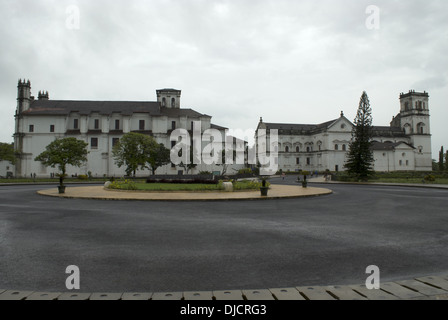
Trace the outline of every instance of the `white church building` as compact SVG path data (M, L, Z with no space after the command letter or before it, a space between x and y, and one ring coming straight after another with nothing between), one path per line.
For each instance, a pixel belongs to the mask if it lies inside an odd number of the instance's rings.
M373 126L373 140L374 170L380 172L405 171L432 171L431 130L430 132L429 96L427 92L420 93L411 90L407 93L400 93L400 112L393 119L389 126ZM326 170L335 171L344 171L349 144L352 138L351 134L354 124L345 117L342 111L340 117L320 124L267 123L261 118L256 130L263 129L268 135L271 130L278 130L278 161L278 168L285 172L293 172L301 170L322 172Z
M175 129L185 129L191 134L193 130L193 124L200 125L201 134L206 133L208 129L215 129L222 133L223 144L227 136L227 128L216 125L211 122L212 117L188 108L181 108L181 91L174 89L162 89L156 91L157 101L150 102L142 101L92 101L50 100L48 92L39 92L36 100L31 94L31 81L19 80L18 87L17 107L15 117L15 124L14 145L19 157L15 166L15 177L29 177L34 174L38 177L48 177L58 172L58 168L49 168L33 160L44 151L46 146L57 138L74 137L88 143L88 161L80 168L68 166L67 175L86 175L90 172L93 177L114 176L125 176L125 167L118 168L112 156L112 148L125 133L136 132L153 136L158 143L163 143L169 150L174 145L169 136ZM203 171L223 173L223 166L201 164L188 173L196 174ZM156 174L175 174L184 173L185 168L170 164L157 169ZM232 137L235 150L243 150L247 147L245 141ZM245 164L234 164L227 167L227 174L234 173L239 169L243 168ZM148 170L144 171L138 170L137 176L148 176L152 173Z

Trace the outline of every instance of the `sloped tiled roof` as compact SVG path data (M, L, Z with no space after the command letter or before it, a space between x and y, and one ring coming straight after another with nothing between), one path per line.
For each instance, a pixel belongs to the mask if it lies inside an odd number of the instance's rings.
M410 148L415 149L415 148L407 143L403 142L391 143L387 142L383 142L373 141L371 147L372 150L382 150L386 151L391 150L395 150L395 148L402 144L406 145Z
M125 101L84 101L62 100L34 100L31 104L29 109L23 112L23 114L30 115L67 115L71 113L78 113L82 115L89 115L93 113L98 113L102 115L110 115L114 113L118 113L122 115L131 115L135 113L147 113L153 116L165 116L172 117L185 116L195 118L195 117L208 116L190 109L181 109L161 108L159 102Z

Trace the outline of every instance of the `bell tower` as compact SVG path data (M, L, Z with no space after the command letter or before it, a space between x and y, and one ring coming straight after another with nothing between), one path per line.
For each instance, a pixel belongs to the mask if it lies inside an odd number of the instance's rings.
M181 90L171 89L161 89L156 91L157 95L157 101L160 103L161 107L171 108L175 109L179 109L180 108L180 104Z
M400 125L404 132L409 138L409 142L415 147L416 157L416 171L432 171L432 155L430 122L429 103L429 95L426 91L422 92L416 92L415 90L411 90L407 93L400 93Z
M27 81L19 79L18 85L17 106L17 113L21 113L29 109L32 100L31 93L31 85L29 80Z

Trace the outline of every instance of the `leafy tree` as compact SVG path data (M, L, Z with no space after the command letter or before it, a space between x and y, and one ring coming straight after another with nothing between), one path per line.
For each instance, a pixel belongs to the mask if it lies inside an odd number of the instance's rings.
M442 146L440 151L439 154L439 171L442 172L443 172L445 167L444 162L445 155L443 146Z
M154 153L155 149L160 148L154 138L140 133L131 132L124 135L114 147L112 152L115 162L118 167L126 166L126 176L135 176L137 170L146 168L150 158Z
M222 156L221 163L217 164L218 166L222 166L222 171L221 175L223 175L224 176L227 172L227 170L230 164L233 163L233 162L236 157L236 151L234 150L227 150L227 151L223 149L222 152ZM227 157L226 153L230 153L228 152L232 152L232 157L233 157L232 161L227 161Z
M12 164L15 164L16 158L15 159L14 149L14 145L12 144L4 143L0 143L0 161L8 161Z
M66 175L66 169L67 165L79 167L87 161L87 155L88 153L87 148L88 144L85 142L72 137L68 138L58 139L54 141L47 146L45 151L35 158L35 161L39 161L44 165L54 168L57 166L60 172L60 186L63 187L63 181Z
M157 146L150 151L150 155L149 159L146 160L148 164L148 168L151 169L153 175L155 175L155 171L160 167L166 165L170 163L170 149L166 148L163 144L158 144Z
M356 178L357 180L366 181L373 175L373 164L374 160L373 156L373 152L371 148L372 140L372 111L367 93L364 91L360 99L357 115L354 122L355 125L352 131L352 139L349 145L349 149L345 166L349 175Z
M448 151L446 151L445 158L445 171L447 171L448 173Z
M191 169L192 170L197 167L197 164L195 164L199 161L195 161L195 158L198 159L198 155L195 155L194 153L193 142L190 143L189 153L190 151L190 156L187 164L182 161L179 165L179 167L183 168L185 171L187 175Z

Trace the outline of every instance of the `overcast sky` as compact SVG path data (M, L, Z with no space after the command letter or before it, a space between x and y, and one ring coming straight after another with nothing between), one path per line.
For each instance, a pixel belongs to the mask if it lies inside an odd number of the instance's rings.
M174 88L182 90L181 105L212 116L212 122L233 129L255 129L261 116L265 122L306 123L315 124L338 118L342 109L349 120L354 119L361 94L365 90L369 96L375 125L387 125L399 111L399 94L411 90L429 92L434 159L442 145L448 146L448 111L446 99L448 95L448 1L443 0L230 0L69 0L0 0L0 111L0 142L12 142L18 78L31 80L33 95L37 96L39 90L49 90L50 99L67 100L111 100L156 101L155 89ZM379 21L372 11L366 12L368 5L375 5L379 10Z

